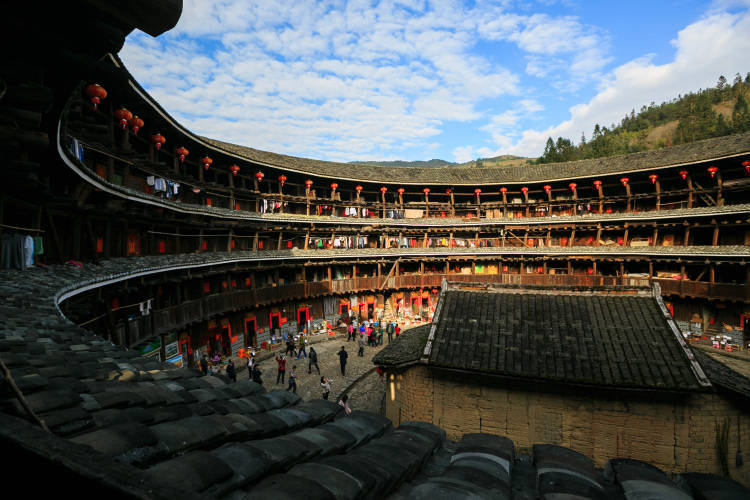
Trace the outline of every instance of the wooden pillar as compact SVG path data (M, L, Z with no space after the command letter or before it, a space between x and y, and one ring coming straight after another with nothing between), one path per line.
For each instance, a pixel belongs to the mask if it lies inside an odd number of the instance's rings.
M311 231L307 230L305 236L304 246L304 250L307 250L308 248L310 236L310 232Z
M649 284L651 284L651 280L652 282L654 276L653 267L653 262L654 261L650 260L648 262L648 272Z
M380 277L382 272L382 265L379 261L377 264L377 277Z
M720 171L719 170L716 174L717 186L717 197L716 202L717 206L723 206L723 200L722 196L723 192L723 182L722 175Z
M449 235L449 239L448 246L450 249L453 245L453 232L450 232Z
M476 274L476 268L475 270L476 264L477 263L473 260L472 259L471 268L471 274L474 275Z
M621 280L623 278L625 274L624 269L624 262L621 261L619 265L619 272ZM621 282L620 282L620 284L625 284Z
M551 231L552 230L548 229L545 243L548 248L550 246L551 238Z
M252 250L257 252L258 250L258 245L259 233L256 231L253 237L253 246Z
M352 275L353 279L356 279L357 277L357 266L358 265L354 264L352 266Z
M601 185L599 185L597 189L599 201L599 211L600 215L604 211L603 204L603 189Z
M567 273L568 275L572 275L572 261L569 259L567 259Z
M692 208L693 206L694 190L692 179L689 174L686 178L687 183L689 192L688 193L688 204L687 208Z
M232 252L232 241L234 234L232 229L230 229L227 241L227 252Z
M452 217L456 216L455 215L455 207L454 194L452 188L450 191L450 212Z
M712 246L718 246L719 238L719 227L715 220L714 222L713 220L714 226L712 238Z
M627 197L627 203L626 212L631 212L631 186L629 182L625 185Z
M574 240L576 231L574 227L571 231L570 240L569 238L568 246L574 246Z
M428 238L428 233L429 232L425 231L423 241L423 248L427 248Z
M688 246L689 242L690 232L690 228L687 224L685 227L684 233L683 246Z
M716 283L715 282L715 264L713 263L712 262L709 266L709 282L712 284Z
M281 250L282 248L283 232L281 231L279 231L277 242L277 250Z
M660 186L660 181L657 179L654 184L655 185L656 197L656 210L659 211L660 209L660 191L661 193Z
M625 223L624 228L625 228L624 232L623 241L623 246L628 246L629 236L629 224L627 223Z
M594 246L598 246L600 245L599 241L600 242L602 230L601 223L597 224L597 230Z
M652 237L652 241L651 246L658 246L658 227L655 223L654 225Z

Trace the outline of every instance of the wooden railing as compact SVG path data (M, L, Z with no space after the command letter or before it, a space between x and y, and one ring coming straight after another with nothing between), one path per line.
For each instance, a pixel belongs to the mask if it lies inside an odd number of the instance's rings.
M137 319L141 323L132 329L136 334L130 336L130 344L135 345L150 336L166 333L180 327L234 310L323 295L390 290L430 288L439 287L444 278L450 281L469 283L488 283L530 285L589 286L612 286L616 285L639 286L649 286L649 278L638 278L604 276L576 275L507 274L420 274L385 277L363 277L329 281L293 283L281 286L269 286L250 290L244 289L212 295L153 311L151 315ZM715 284L682 280L652 279L661 285L662 294L725 300L750 300L750 294L745 284ZM150 321L150 325L143 324Z

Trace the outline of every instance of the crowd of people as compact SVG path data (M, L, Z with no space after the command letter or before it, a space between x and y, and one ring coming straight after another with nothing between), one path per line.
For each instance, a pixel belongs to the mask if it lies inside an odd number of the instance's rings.
M318 361L318 353L313 346L308 346L309 341L303 330L297 338L289 337L286 342L286 350L275 355L276 369L276 385L287 385L286 390L297 393L298 364L294 363L303 358L307 359L308 374L312 374L313 367L320 377L320 387L323 399L328 399L332 390L333 379L322 375ZM366 319L360 322L356 317L350 317L343 321L347 332L347 342L356 342L358 346L357 356L362 358L366 347L375 347L383 345L386 335L389 343L400 335L401 329L397 322L370 320ZM230 380L237 382L237 367L232 357L209 360L204 356L198 363L204 374L217 374L223 369ZM241 353L241 358L247 358L248 378L259 384L264 384L254 349L249 348ZM346 369L349 353L343 344L337 354L342 377L346 376ZM348 397L345 393L338 402L347 414L352 413L348 401Z

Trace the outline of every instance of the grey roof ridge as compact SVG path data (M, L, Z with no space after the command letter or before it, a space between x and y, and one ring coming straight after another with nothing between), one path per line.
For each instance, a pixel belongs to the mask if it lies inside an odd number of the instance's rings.
M661 295L661 288L659 283L653 283L652 288L652 296L657 303L668 326L672 332L675 339L681 348L698 383L703 387L711 387L712 385L702 368L695 357L694 353L690 350L680 330L663 301Z

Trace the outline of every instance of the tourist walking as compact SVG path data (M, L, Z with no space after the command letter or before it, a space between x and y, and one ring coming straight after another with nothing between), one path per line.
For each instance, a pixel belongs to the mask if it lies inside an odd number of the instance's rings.
M323 391L323 395L322 396L324 400L328 400L329 395L331 390L331 381L325 377L321 377L321 379L320 384Z
M358 357L363 357L364 355L365 338L365 334L363 333L361 334L360 335L359 342L359 346Z
M200 364L200 368L204 375L208 375L208 360L206 356L204 355L201 360Z
M313 349L315 348L311 346L308 361L308 373L311 374L311 370L314 365L317 370L319 375L320 375L320 369L318 365L318 363L317 352Z
M287 389L287 391L291 391L296 394L296 365L293 365L291 370L290 372L289 381L289 385Z
M383 345L383 339L384 329L382 323L380 323L378 328L377 339L377 345Z
M295 354L295 345L293 340L289 338L286 342L286 348L285 355L289 355L294 356Z
M396 338L398 338L400 334L401 330L400 326L397 323L395 326L395 332Z
M389 345L392 341L394 330L394 326L393 322L389 322L386 328L386 332L388 336L388 339Z
M284 384L285 378L286 356L284 355L278 356L277 354L276 358L277 365L277 384L282 383L280 384Z
M342 345L341 349L338 353L338 355L340 359L340 365L341 375L345 377L345 369L347 361L348 355L349 354L345 351L345 347Z
M247 366L248 370L248 375L249 379L252 379L252 374L253 368L255 365L255 357L254 359L255 354L251 353L249 359L248 357L248 362Z
M262 372L259 370L258 366L254 364L253 366L252 373L252 380L260 385L264 385L261 377Z
M306 339L305 335L301 333L300 335L299 342L300 345L296 358L298 361L303 354L305 358L307 358L306 347Z
M352 323L350 323L347 329L348 333L347 337L347 341L349 341L353 340L354 327Z
M232 359L230 358L228 362L228 364L226 368L226 372L229 379L236 383L236 372L234 363Z

